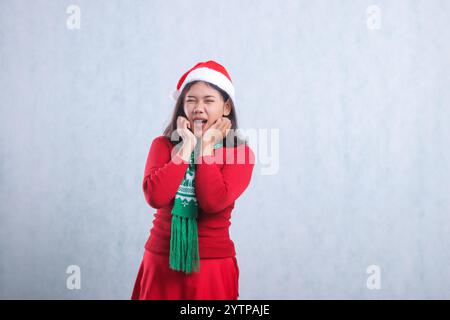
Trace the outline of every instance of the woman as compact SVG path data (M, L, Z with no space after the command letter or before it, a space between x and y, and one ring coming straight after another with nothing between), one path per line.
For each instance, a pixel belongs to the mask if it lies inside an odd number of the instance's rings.
M245 141L236 136L237 120L234 102L234 87L226 69L216 61L200 62L183 74L178 82L176 91L172 95L176 102L171 122L165 130L163 135L156 137L152 142L144 171L143 190L147 203L156 210L149 238L146 243L143 257L132 294L132 299L205 299L238 300L238 288L239 272L234 244L229 235L231 213L237 199L249 185L254 165L254 154Z

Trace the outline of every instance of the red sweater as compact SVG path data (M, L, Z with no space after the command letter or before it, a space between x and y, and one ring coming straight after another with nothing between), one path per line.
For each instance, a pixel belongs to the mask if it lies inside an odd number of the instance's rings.
M213 156L197 156L196 161L195 190L199 208L198 215L198 230L199 252L200 258L222 258L236 255L234 244L229 235L231 212L234 207L235 201L249 185L255 161L254 153L248 145L243 144L236 147L229 147L216 149ZM157 209L145 248L152 252L169 256L170 247L171 215L175 195L189 165L177 154L171 159L173 146L169 139L163 136L159 136L152 141L146 163L143 182L143 189L146 201L152 207Z

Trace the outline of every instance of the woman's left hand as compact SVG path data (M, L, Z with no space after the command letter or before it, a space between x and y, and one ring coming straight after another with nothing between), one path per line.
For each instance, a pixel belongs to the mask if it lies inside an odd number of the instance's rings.
M203 134L202 139L202 145L205 146L213 146L217 143L221 141L226 137L228 133L231 128L231 122L229 119L225 117L220 117L222 118L217 119L209 129Z

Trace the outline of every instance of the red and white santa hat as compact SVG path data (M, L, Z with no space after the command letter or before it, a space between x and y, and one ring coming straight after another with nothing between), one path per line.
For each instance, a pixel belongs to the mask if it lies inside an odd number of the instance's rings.
M235 97L235 90L230 76L224 66L212 60L204 62L200 62L183 74L179 80L176 89L171 94L171 98L176 102L178 98L186 84L191 82L200 80L211 83L216 85L223 90L228 93L233 101Z

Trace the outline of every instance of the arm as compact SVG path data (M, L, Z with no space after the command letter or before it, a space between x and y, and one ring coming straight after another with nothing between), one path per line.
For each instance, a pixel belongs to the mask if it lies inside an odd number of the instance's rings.
M246 189L250 182L255 160L253 152L248 146L241 145L235 148L234 154L234 158L227 159L221 171L217 164L215 156L209 155L205 155L197 157L197 164L195 180L196 196L200 207L206 212L218 212L224 209L233 203ZM246 160L239 162L237 160Z
M167 142L165 137L157 137L152 142L145 166L144 177L142 186L146 201L152 207L157 209L169 205L171 201L174 197L189 165L185 158L186 150L181 149L171 160L171 153L170 146Z

